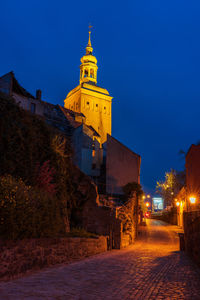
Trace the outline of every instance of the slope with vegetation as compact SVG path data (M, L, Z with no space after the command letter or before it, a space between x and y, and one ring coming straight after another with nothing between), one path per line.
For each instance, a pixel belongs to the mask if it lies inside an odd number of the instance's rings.
M33 115L17 106L13 99L0 93L0 238L15 239L30 238L62 236L69 232L70 224L77 225L72 218L74 211L81 209L82 204L87 200L87 187L92 188L90 179L76 169L71 160L72 152L69 141L62 134L46 124L44 120L37 116ZM78 189L82 180L87 186L83 191Z

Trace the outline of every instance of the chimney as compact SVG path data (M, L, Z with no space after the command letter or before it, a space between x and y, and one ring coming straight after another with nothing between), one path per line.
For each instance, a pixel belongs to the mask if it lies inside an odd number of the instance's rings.
M39 88L37 91L36 89L36 99L41 100L41 96L42 92Z

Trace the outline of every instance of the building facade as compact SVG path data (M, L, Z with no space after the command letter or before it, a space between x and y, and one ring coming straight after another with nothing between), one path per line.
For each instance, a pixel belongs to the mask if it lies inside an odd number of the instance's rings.
M80 72L80 76L79 85L71 91L68 94L64 102L64 106L69 109L84 114L86 118L86 124L92 126L95 130L100 136L100 140L101 146L107 139L107 134L111 135L112 111L112 98L107 90L98 86L97 85L97 60L93 53L93 49L91 45L91 41L90 36L91 32L89 32L89 38L88 43L86 49L86 53L81 59Z

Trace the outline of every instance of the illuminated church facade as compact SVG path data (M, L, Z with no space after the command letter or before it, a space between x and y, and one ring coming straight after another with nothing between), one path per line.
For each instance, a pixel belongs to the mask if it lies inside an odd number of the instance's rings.
M111 135L112 111L112 98L107 90L98 86L97 85L97 70L98 70L96 57L93 54L93 49L91 44L91 40L90 36L91 32L89 30L89 38L88 43L86 49L86 54L81 58L80 73L80 82L78 86L68 93L67 97L64 101L64 107L71 110L79 113L83 113L86 118L86 124L93 127L100 136L99 141L101 145L107 140L107 134Z

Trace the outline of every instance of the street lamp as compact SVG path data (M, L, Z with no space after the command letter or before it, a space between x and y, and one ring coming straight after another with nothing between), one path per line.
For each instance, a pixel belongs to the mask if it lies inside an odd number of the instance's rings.
M192 196L190 196L189 199L191 204L195 204L196 200L196 197Z

